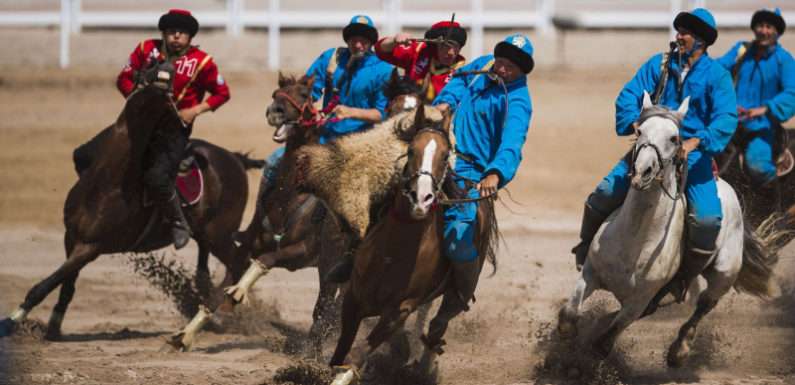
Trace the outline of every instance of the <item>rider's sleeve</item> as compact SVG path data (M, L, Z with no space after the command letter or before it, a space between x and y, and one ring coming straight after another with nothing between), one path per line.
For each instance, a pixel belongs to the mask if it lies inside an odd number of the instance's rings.
M778 73L781 75L780 82L781 91L776 96L765 103L773 117L780 122L788 121L795 113L795 61L791 55L781 48L779 54L781 59L780 63L781 67Z
M716 59L717 62L723 66L726 70L730 71L732 70L737 58L737 53L740 46L742 46L742 41L736 43L733 47L722 56Z
M524 95L509 95L509 99L508 112L500 140L500 144L493 158L485 167L485 174L495 172L499 177L499 187L501 188L508 184L514 177L522 159L522 148L525 142L532 114L532 106L529 94L526 89L523 89Z
M377 66L378 70L371 82L370 105L381 113L381 118L382 120L386 118L386 109L388 104L388 100L383 91L384 87L389 81L392 69L392 66L386 63L380 63L382 64Z
M213 111L225 103L230 99L230 90L224 78L219 73L217 66L211 58L202 71L199 80L201 87L209 93L210 95L206 101Z
M660 76L660 67L662 59L662 54L657 54L644 63L634 76L624 87L620 92L615 102L616 112L616 131L617 135L622 136L633 134L634 130L631 125L639 118L642 106L643 92L647 91L651 96L654 92Z
M321 99L326 82L326 72L328 68L329 61L333 60L333 56L336 50L337 49L333 48L323 52L312 64L307 71L305 75L308 77L313 75L315 76L313 85L312 98L315 102Z
M451 113L455 112L462 97L467 91L467 83L471 77L469 76L453 76L448 83L444 87L439 95L437 95L432 104L436 105L444 103L449 104ZM482 61L477 60L458 69L456 72L472 71L479 70L482 65Z
M731 139L736 129L738 122L736 106L736 97L731 76L729 72L717 66L713 68L711 81L712 87L708 86L709 98L711 101L711 109L707 129L698 131L696 135L700 140L699 148L709 155L715 155L723 151Z
M142 68L145 61L145 55L142 49L145 43L139 43L130 55L128 61L119 74L117 78L117 88L125 98L133 91L134 87L134 78L133 80L134 73Z
M383 52L381 49L382 42L388 38L384 38L376 42L375 51L379 59L402 68L406 69L410 68L416 55L418 55L421 48L417 42L412 41L410 44L406 45L395 44L395 45L391 52Z

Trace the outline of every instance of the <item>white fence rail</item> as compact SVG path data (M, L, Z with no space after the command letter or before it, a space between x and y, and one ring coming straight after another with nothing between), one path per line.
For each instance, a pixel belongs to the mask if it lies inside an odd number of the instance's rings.
M670 0L669 11L642 12L634 11L593 11L556 14L555 0L536 0L533 8L510 10L494 10L484 8L484 0L470 0L470 9L457 13L456 19L470 29L469 48L470 57L475 57L483 53L483 29L488 28L513 28L522 29L533 28L545 34L553 34L556 28L671 28L672 17L681 9L704 6L705 0ZM281 10L279 0L270 0L267 10L245 10L244 0L226 0L226 10L194 12L203 27L225 28L229 36L239 36L247 27L268 28L268 67L274 70L279 68L280 48L280 29L285 28L332 28L343 27L351 16L351 11L316 10L312 11ZM141 28L154 26L161 12L117 11L83 11L81 0L60 0L61 11L22 12L8 11L0 12L0 27L27 26L40 27L59 26L61 31L60 46L60 65L63 69L69 66L69 33L79 33L83 27ZM424 28L436 21L450 18L450 12L403 10L402 0L382 0L382 9L374 12L367 12L387 35L396 33L403 27ZM750 18L748 12L716 12L715 17L721 27L746 27Z

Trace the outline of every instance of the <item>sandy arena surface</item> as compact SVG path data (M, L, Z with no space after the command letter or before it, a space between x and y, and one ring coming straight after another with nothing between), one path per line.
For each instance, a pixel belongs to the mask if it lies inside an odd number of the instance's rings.
M535 113L520 173L510 187L512 199L498 212L505 239L499 253L499 270L493 278L482 277L473 309L452 322L445 354L440 357L442 384L795 384L795 300L792 277L795 272L795 248L785 248L777 272L784 296L768 303L732 291L702 323L691 360L683 369L667 369L664 363L665 351L690 309L684 306L666 309L637 323L622 336L613 355L601 366L579 358L582 347L561 343L553 332L558 308L570 292L577 277L569 250L576 241L582 200L627 148L629 141L613 136L613 98L641 60L664 44L665 33L610 34L582 33L566 37L566 68L555 67L554 41L539 41L537 51L547 55L530 79ZM160 352L164 338L186 322L166 296L134 273L126 255L103 256L82 271L74 300L63 325L64 342L45 342L36 328L0 341L0 384L272 384L278 370L307 362L299 346L308 331L317 286L315 270L274 271L256 285L257 305L242 312L242 325L225 334L203 332L195 349L188 353ZM141 33L87 33L74 38L76 68L65 71L51 69L56 57L46 46L58 42L54 31L2 30L0 34L9 45L7 52L22 52L21 57L0 57L0 310L3 316L20 303L28 289L63 262L62 201L76 178L71 163L71 150L115 119L123 103L114 87L115 73ZM233 150L249 151L262 159L275 148L263 116L275 83L275 74L257 71L264 66L264 35L247 36L224 47L224 34L208 34L202 44L216 56L232 89L232 101L215 113L200 117L193 134ZM302 68L323 46L336 44L333 36L321 35L303 48L286 52L287 68ZM588 302L584 329L619 305L602 292ZM605 59L603 51L618 39L627 39L631 52L626 60ZM194 244L181 251L163 250L167 259L175 259L192 272L196 250ZM52 293L30 316L45 323L58 295ZM284 38L295 45L311 34L301 32ZM746 36L735 31L716 51L721 53L733 39ZM249 172L252 197L259 175ZM214 259L211 266L218 280L223 270ZM325 363L335 341L325 344ZM593 56L594 69L582 63ZM248 208L244 226L252 215Z

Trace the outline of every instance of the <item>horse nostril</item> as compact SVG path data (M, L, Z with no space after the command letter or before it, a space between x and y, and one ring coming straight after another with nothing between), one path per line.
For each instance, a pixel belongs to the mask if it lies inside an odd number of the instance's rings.
M643 177L647 177L651 175L652 171L652 168L650 167L643 172Z
M432 201L434 197L433 194L429 194L431 193L427 194L426 195L423 200L423 203L428 203Z

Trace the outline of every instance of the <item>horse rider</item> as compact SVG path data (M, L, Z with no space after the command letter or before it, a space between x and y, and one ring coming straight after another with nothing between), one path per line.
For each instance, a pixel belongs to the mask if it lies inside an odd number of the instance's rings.
M512 34L494 46L493 55L482 56L462 67L435 99L433 104L441 110L454 113L453 120L456 159L454 169L458 186L467 191L467 198L491 199L514 178L522 158L522 151L532 115L532 106L526 77L534 68L533 47L526 35ZM445 209L444 213L443 252L451 264L457 296L445 296L439 314L450 313L454 314L468 309L468 303L473 297L480 272L477 247L474 243L474 236L477 231L478 200L456 204ZM431 322L432 330L436 322Z
M170 62L174 65L173 93L179 116L186 126L178 130L158 132L151 139L144 180L151 198L155 201L165 218L171 223L175 249L181 249L190 239L190 229L180 206L180 200L175 191L175 180L179 164L183 157L195 119L199 115L208 111L214 111L230 99L230 91L211 56L190 43L199 30L199 23L188 10L172 9L160 17L158 26L163 38L144 40L137 45L117 78L117 88L125 98L135 90L135 74L155 62ZM78 173L87 167L98 141L96 137L75 150L74 157ZM206 92L210 96L204 99Z
M316 59L306 72L305 76L314 76L312 99L316 101L322 99L322 109L333 119L328 119L322 127L321 143L329 142L340 136L362 131L383 120L388 102L383 93L383 88L390 78L392 66L382 61L373 53L372 46L378 41L378 33L371 18L364 15L355 15L341 33L346 46L326 50ZM285 150L281 146L268 157L261 181L258 204L267 197L269 190L275 183L275 169Z
M708 55L707 48L716 41L718 33L714 17L707 9L698 8L690 12L679 12L672 25L677 29L676 42L670 52L652 56L623 88L616 99L616 132L620 137L636 133L644 90L654 95L653 102L672 108L678 107L686 97L690 97L689 108L680 128L681 143L680 158L687 161L688 170L685 191L688 204L686 243L681 266L675 277L657 297L657 302L669 291L681 301L690 282L702 272L714 251L717 237L721 228L722 212L712 168L712 157L722 152L731 139L737 125L736 99L730 74L715 60ZM586 201L580 234L581 242L572 249L579 270L584 263L591 241L605 219L625 200L630 184L630 161L625 156L600 183Z
M751 20L751 28L754 34L754 40L750 42L741 41L736 43L727 53L717 60L733 75L737 96L737 110L740 121L739 134L744 135L747 142L744 152L744 165L753 183L758 186L767 186L776 178L777 172L776 162L780 148L785 145L781 123L791 118L795 113L795 62L791 54L778 43L778 39L785 32L786 24L779 8L773 10L761 9L755 12Z
M430 103L441 91L444 86L451 80L453 72L465 64L465 58L459 54L461 49L465 45L467 37L466 31L459 23L452 21L441 21L434 24L424 34L424 40L437 40L433 42L413 40L409 34L400 33L392 37L384 37L375 44L375 51L379 58L405 70L406 75L426 90L424 95L425 101Z

